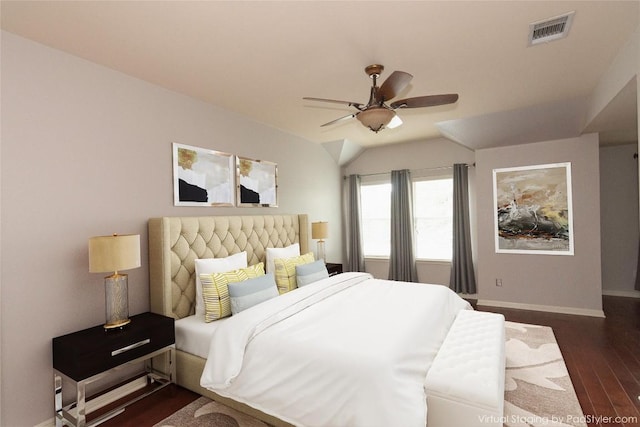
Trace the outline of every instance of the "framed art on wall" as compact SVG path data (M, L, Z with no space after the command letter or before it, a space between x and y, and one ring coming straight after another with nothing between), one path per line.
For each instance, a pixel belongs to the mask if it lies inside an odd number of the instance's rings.
M277 207L277 164L272 162L252 159L236 156L237 192L237 200L239 206L250 206Z
M553 255L574 255L571 180L571 163L550 164L498 169L493 170L495 221L495 245L497 253L542 254Z
M213 150L173 143L174 206L234 206L234 168L233 155Z

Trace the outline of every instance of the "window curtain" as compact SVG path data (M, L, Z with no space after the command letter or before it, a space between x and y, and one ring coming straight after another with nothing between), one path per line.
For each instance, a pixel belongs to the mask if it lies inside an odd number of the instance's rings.
M454 164L453 173L453 242L452 265L450 279L450 288L457 293L461 293L472 294L476 293L476 281L473 264L471 245L469 211L468 182L468 166L465 164Z
M391 177L391 240L389 274L389 279L394 280L414 282L418 281L415 259L414 244L413 207L411 178L409 170L392 170Z
M347 265L345 271L360 272L364 272L365 268L364 257L362 247L361 222L361 200L360 191L361 179L359 175L350 175L348 178L348 198L347 202L348 208L348 222L347 220L348 232Z

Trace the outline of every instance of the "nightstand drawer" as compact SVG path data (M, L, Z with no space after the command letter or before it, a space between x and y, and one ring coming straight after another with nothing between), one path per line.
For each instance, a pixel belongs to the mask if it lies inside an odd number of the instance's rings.
M333 275L342 273L343 272L342 268L342 264L336 263L326 263L326 265L329 276L333 276Z
M53 339L53 368L76 381L80 381L175 343L174 319L151 313L146 313L131 317L132 322L122 329L105 330L102 325L59 337Z

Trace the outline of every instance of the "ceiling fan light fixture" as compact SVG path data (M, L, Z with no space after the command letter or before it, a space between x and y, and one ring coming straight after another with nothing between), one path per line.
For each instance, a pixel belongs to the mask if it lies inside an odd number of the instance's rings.
M377 133L378 132L387 126L396 115L395 111L382 107L372 107L358 113L356 117L364 126Z
M403 122L400 117L396 114L395 114L391 121L385 126L385 128L392 129L396 128L402 125L404 123Z
M378 63L365 68L365 72L372 78L373 82L370 92L370 98L366 104L332 99L306 97L302 99L308 100L342 104L354 108L359 111L321 125L321 127L328 126L355 117L366 127L376 133L385 128L392 129L402 125L402 119L396 114L395 109L430 107L455 103L458 99L458 94L449 94L422 96L408 98L389 103L396 95L405 89L413 77L410 73L395 71L378 87L376 82L384 67Z

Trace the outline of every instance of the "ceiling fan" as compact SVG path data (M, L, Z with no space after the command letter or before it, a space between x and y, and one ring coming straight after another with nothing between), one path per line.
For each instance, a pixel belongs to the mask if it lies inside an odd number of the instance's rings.
M356 117L365 127L376 133L385 128L394 128L399 126L403 123L394 110L405 108L415 108L428 107L455 103L458 99L458 94L447 94L423 96L408 98L389 103L392 99L408 85L413 77L410 73L395 70L378 88L377 81L384 68L383 64L374 64L366 67L365 72L373 81L369 100L366 105L361 103L321 98L306 97L302 99L309 100L342 104L355 107L358 111L349 115L336 119L322 125L321 127L327 126Z

